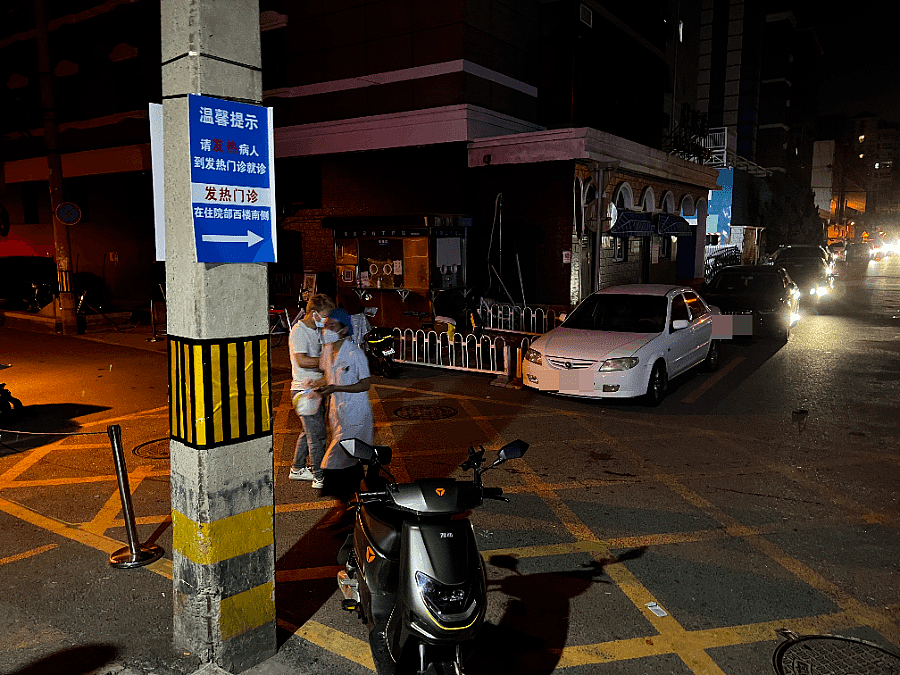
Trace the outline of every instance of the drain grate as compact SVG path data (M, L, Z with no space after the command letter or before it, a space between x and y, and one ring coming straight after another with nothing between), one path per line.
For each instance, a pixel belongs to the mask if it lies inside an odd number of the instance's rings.
M398 408L394 411L395 415L403 419L414 420L437 420L446 419L455 416L458 412L454 407L446 406L412 405Z
M778 675L900 675L900 656L868 642L854 638L828 635L799 636L779 645L773 657L773 664Z
M133 454L144 459L161 460L170 458L170 453L169 438L152 440L139 445L132 449Z

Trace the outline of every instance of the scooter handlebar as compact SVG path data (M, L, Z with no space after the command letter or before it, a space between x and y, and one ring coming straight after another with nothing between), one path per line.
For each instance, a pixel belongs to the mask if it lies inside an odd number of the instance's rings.
M358 501L362 503L372 501L382 501L389 498L390 496L388 491L373 491L369 492L358 492Z

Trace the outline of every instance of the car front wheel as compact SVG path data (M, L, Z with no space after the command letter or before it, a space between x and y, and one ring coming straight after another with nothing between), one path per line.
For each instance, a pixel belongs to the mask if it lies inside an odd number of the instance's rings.
M667 376L664 362L658 361L653 367L649 378L647 392L645 396L645 403L650 406L658 406L665 395L667 387Z

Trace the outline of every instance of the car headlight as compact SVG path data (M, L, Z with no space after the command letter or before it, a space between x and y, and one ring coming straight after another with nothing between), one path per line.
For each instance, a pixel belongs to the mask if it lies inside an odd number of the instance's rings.
M542 365L542 356L540 352L534 349L528 348L524 355L524 359L530 362L534 363L538 365Z
M619 358L609 359L602 362L599 368L599 372L622 371L630 369L638 365L639 359L635 357L627 357L625 358Z
M424 602L432 614L444 620L463 613L468 610L473 601L471 589L471 584L467 583L456 585L445 585L418 570L415 577L418 590Z
M820 286L815 289L816 296L822 297L828 294L828 288L825 286Z

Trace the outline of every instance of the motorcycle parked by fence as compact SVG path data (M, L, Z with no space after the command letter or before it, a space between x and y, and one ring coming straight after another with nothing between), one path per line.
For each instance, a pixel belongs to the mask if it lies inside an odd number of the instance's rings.
M395 377L400 369L396 362L395 338L392 329L383 327L374 327L363 338L363 348L367 355L370 369L373 373L388 378Z
M496 460L483 468L485 449L469 448L469 456L460 468L473 472L471 481L448 478L425 479L399 485L386 468L389 483L379 473L390 462L392 451L388 446L372 447L355 438L341 441L345 451L369 466L367 490L357 494L355 528L341 549L338 560L344 568L338 574L343 609L356 612L368 626L370 646L378 675L462 675L465 659L484 620L487 603L485 565L477 548L472 523L463 514L482 505L485 498L507 501L501 488L484 487L482 474L508 460L522 457L529 445L518 439L500 449Z

